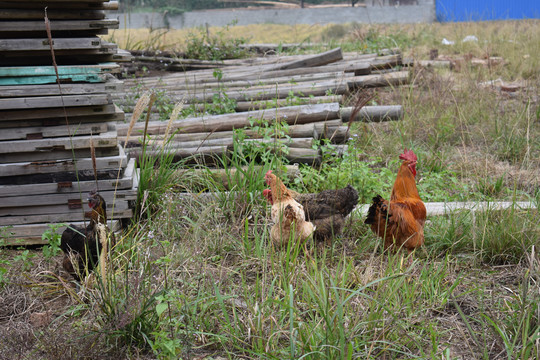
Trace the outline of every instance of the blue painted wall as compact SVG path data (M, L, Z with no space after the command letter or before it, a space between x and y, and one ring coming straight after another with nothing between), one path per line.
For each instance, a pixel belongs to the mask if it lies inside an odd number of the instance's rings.
M503 20L514 19L540 18L540 0L436 0L436 12L437 20L442 22L463 21Z

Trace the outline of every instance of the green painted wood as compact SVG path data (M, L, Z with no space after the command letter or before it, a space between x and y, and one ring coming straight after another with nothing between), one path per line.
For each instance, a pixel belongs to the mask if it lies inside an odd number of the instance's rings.
M8 85L34 85L56 83L57 79L55 75L49 76L42 76L20 77L10 77L0 78L0 86ZM62 80L70 80L74 82L85 82L96 83L105 81L101 75L95 74L90 74L88 75L61 75L58 77ZM2 91L1 86L0 88L0 92Z
M14 77L35 76L56 75L55 68L52 66L23 66L19 67L0 67L0 77ZM86 75L98 74L103 70L116 68L119 66L114 63L104 63L99 65L79 66L59 66L57 67L59 75L79 75L83 74Z

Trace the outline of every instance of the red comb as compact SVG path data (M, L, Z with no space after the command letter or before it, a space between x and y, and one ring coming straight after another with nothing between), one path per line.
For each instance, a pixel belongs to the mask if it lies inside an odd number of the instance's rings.
M263 191L263 195L270 204L273 204L273 201L271 193L271 189L264 189Z
M267 175L268 175L272 174L272 170L268 170L266 174Z
M399 157L400 160L406 160L410 161L415 162L417 161L417 157L412 150L409 150L405 149L403 154L400 154Z

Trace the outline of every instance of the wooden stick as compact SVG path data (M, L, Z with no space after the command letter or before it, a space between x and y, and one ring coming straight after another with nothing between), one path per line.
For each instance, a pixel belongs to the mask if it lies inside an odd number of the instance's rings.
M329 103L327 104L305 105L285 107L277 109L252 111L249 112L181 119L172 125L171 131L178 131L179 134L223 131L227 131L251 126L252 119L259 120L269 124L273 123L277 120L284 121L290 125L302 124L339 118L339 103ZM152 122L148 124L148 134L159 134L165 131L166 123L162 122ZM127 124L117 124L118 135L125 136L127 132ZM144 124L138 123L133 128L134 133L140 132L144 128Z
M361 109L353 121L376 122L386 121L401 120L403 117L403 107L400 105L392 105L388 106L366 106ZM349 122L352 110L352 107L341 108L340 115L343 122Z

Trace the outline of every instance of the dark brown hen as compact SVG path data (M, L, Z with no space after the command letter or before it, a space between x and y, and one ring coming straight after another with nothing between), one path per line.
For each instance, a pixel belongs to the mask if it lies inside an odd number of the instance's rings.
M85 213L85 217L91 218L89 224L85 227L70 225L62 233L60 246L64 253L63 265L64 269L74 277L77 281L81 280L79 274L83 274L90 273L98 263L99 256L102 249L107 244L102 244L97 234L99 224L106 225L107 217L105 200L97 192L93 191L89 193L88 204L91 210Z

